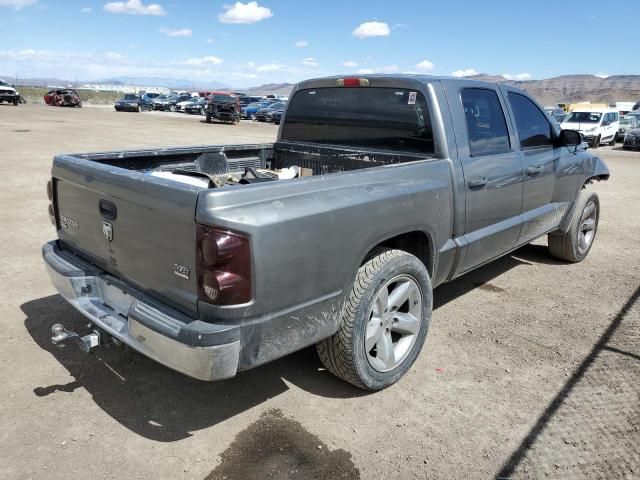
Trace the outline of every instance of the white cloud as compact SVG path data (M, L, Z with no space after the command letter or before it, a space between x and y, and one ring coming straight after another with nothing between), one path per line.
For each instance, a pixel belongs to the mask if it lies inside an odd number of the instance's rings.
M211 38L209 38L205 41L209 44L215 43L213 42L215 41Z
M359 74L373 74L374 72L374 70L370 69L361 69L356 72Z
M309 42L305 40L303 40L295 42L294 46L300 48L309 46Z
M190 58L182 62L186 65L192 65L196 66L207 65L207 64L212 65L220 65L223 61L221 58L213 56L207 56L200 58Z
M19 10L27 6L33 5L38 1L36 0L0 0L0 6L12 7L15 10Z
M169 37L191 37L192 35L192 30L186 28L178 29L160 28L159 32L164 34Z
M353 61L343 61L345 62L341 62L341 65L345 67L352 68L358 66L358 63L357 63Z
M600 78L605 79L609 77L610 75L603 73L599 73L595 74L595 76Z
M467 69L459 70L452 72L451 76L458 77L464 77L476 75L480 72L478 72L473 68L469 68Z
M520 73L518 74L502 74L502 76L506 78L508 80L513 80L520 81L527 80L531 79L531 74L527 73Z
M434 66L434 64L430 61L426 59L421 62L415 65L416 70L420 72L429 72L433 70Z
M254 69L259 72L272 72L281 70L284 66L280 64L265 64L259 66Z
M152 4L144 5L141 0L127 0L129 1L109 2L103 6L103 10L110 13L118 14L145 15L162 16L166 15L164 8L158 4Z
M237 2L233 5L223 5L224 13L219 14L218 18L220 22L232 24L252 24L264 20L273 16L272 12L269 8L260 6L258 5L257 1L252 1L245 4Z
M90 13L92 12L92 8L90 7L85 7L80 10L82 14L83 13Z
M390 29L387 23L374 21L363 23L354 29L352 33L354 36L361 39L373 37L385 37L390 35Z
M302 62L302 64L313 67L317 67L318 65L318 63L316 59L312 57L306 57Z

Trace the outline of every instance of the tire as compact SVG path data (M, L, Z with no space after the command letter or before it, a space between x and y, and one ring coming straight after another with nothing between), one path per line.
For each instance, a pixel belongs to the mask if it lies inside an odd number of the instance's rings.
M142 112L142 107L143 106L139 105L137 107L137 112L140 113Z
M592 143L591 148L593 149L597 149L600 145L601 137L599 134L594 141Z
M618 140L618 136L617 131L616 133L609 144L607 145L615 147Z
M423 263L416 257L404 251L392 249L379 249L360 267L342 314L341 325L337 333L315 345L321 362L331 373L361 389L370 390L381 390L397 382L411 367L422 349L430 324L432 309L432 287L428 272ZM401 334L403 325L407 325L406 335ZM401 300L389 308L398 295ZM393 355L383 355L382 347L387 352L393 352ZM397 292L407 292L406 296L401 294L393 295ZM387 292L386 296L381 295L383 291ZM398 360L393 357L402 355ZM399 323L404 316L404 321Z
M206 115L206 123L212 123L212 117L210 115Z
M598 194L582 189L575 202L575 206L570 223L569 230L564 234L550 234L548 237L548 246L550 254L557 259L563 260L574 263L582 261L588 254L594 242L598 226L600 208Z
M18 99L17 99L13 101L13 105L16 106L18 106L20 102L19 101Z
M175 112L176 110L176 106L174 105L170 105L169 107L169 111L171 112Z
M204 116L205 114L205 109L203 108L201 108L199 114L200 112L200 115Z

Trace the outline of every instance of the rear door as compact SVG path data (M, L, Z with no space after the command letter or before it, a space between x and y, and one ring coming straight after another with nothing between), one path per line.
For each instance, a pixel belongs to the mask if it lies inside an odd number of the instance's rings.
M145 174L90 161L79 161L73 157L61 156L54 160L53 174L59 238L63 245L112 275L157 299L193 316L197 313L197 287L195 275L195 250L196 240L195 209L198 188L157 179Z
M523 176L522 227L518 240L518 244L525 243L547 232L558 224L559 218L557 214L558 209L563 207L562 203L553 201L556 180L561 152L560 147L554 148L553 142L554 131L549 118L531 99L521 93L506 86L501 86L506 94L508 106L516 127L517 143L522 158Z
M519 155L514 146L514 136L507 117L503 98L497 86L483 83L479 88L477 82L447 82L447 92L455 125L463 128L456 128L456 139L459 157L463 167L465 183L465 237L468 243L462 262L460 273L493 259L514 247L520 230L520 215L522 200L522 167Z

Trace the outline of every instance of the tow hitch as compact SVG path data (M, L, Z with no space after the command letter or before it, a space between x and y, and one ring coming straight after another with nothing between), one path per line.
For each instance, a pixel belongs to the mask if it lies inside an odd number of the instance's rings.
M68 330L61 324L54 324L52 327L52 342L54 345L61 346L65 345L68 340L75 340L79 346L85 353L89 353L96 347L104 343L103 335L99 330L94 329L88 334L81 337L75 332Z

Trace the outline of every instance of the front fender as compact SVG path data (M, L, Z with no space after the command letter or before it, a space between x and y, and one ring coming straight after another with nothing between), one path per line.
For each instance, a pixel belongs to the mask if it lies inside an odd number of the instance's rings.
M594 162L592 163L592 167L588 173L587 178L587 183L594 180L603 181L609 179L610 175L609 169L605 163L600 157L594 156Z

